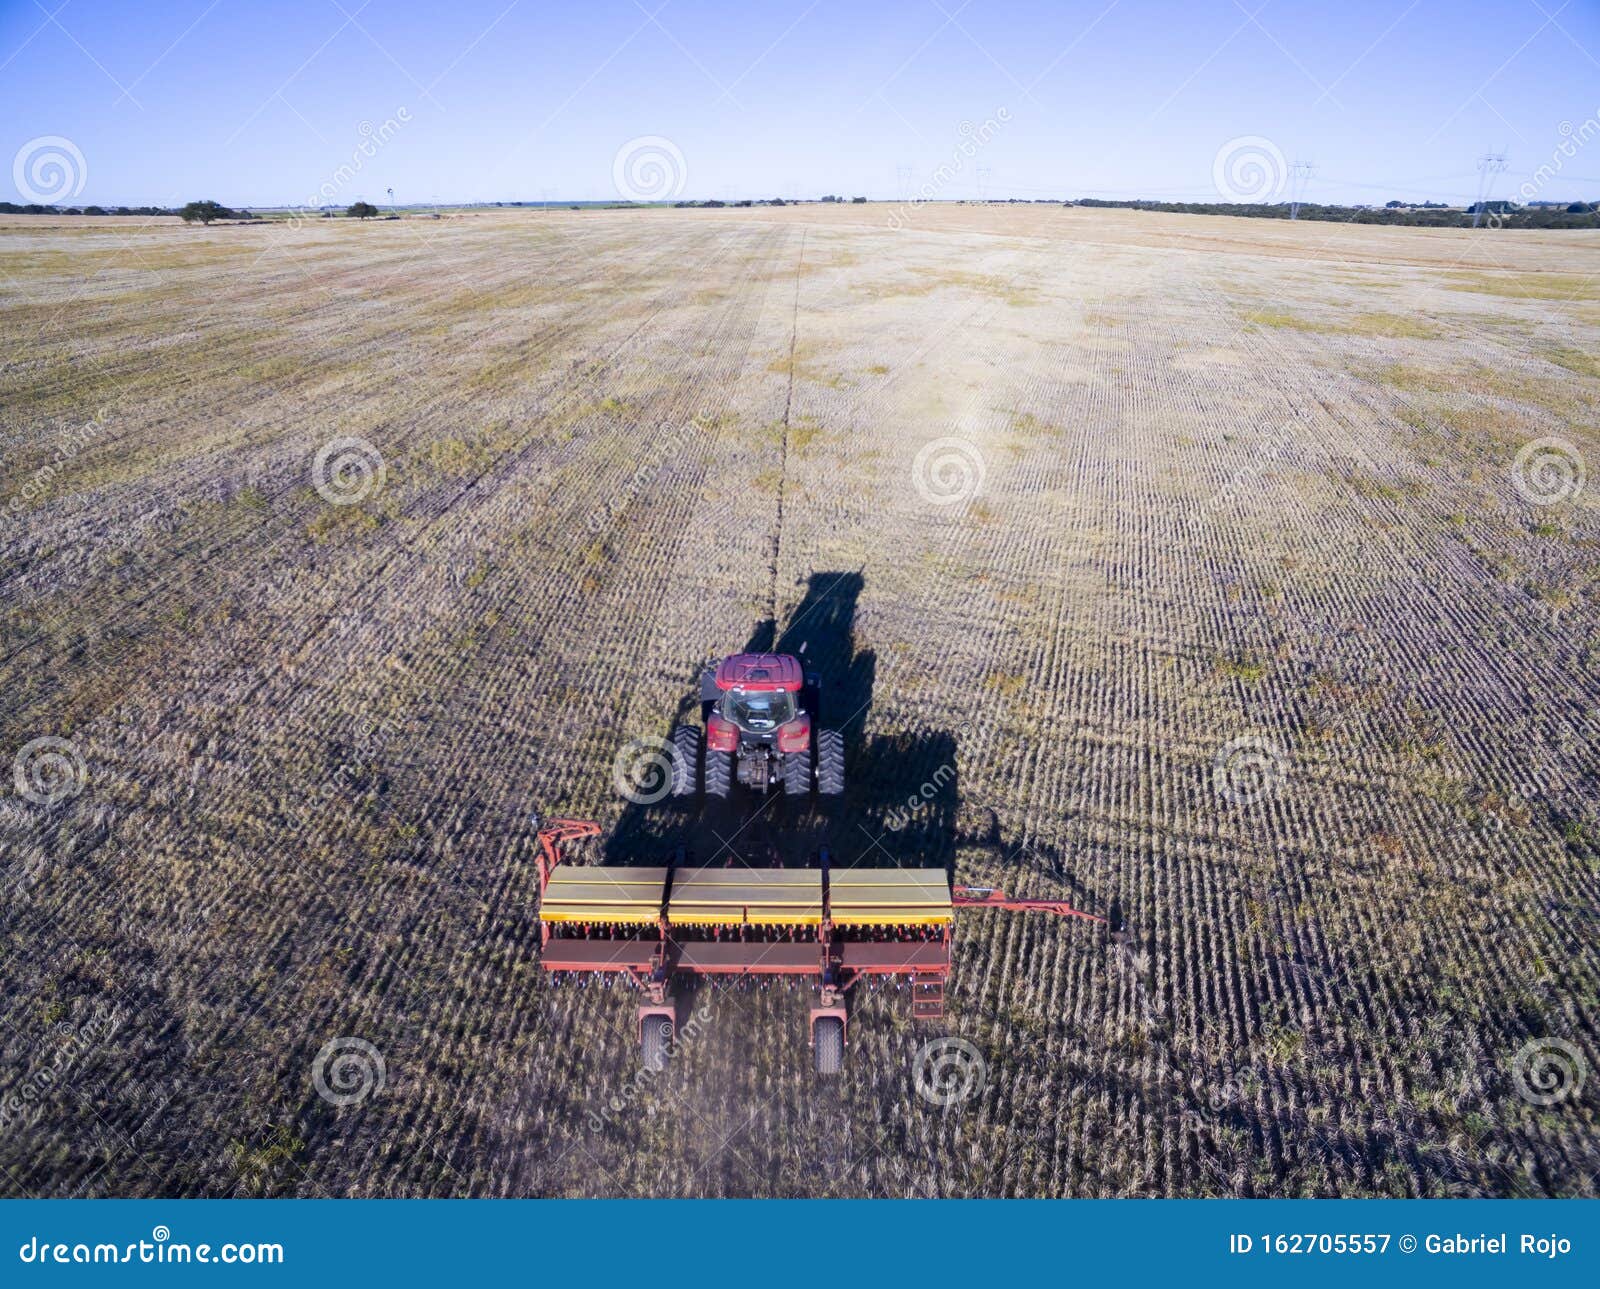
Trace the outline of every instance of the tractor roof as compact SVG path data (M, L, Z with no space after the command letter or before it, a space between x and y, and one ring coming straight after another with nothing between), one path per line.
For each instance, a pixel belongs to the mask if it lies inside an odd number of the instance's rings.
M718 666L715 677L716 686L724 691L736 688L754 691L772 691L776 690L797 691L802 687L802 672L799 662L794 656L768 653L745 653L728 656Z

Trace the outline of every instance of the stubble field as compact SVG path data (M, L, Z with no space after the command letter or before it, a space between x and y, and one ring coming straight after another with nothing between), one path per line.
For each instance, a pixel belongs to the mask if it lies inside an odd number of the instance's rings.
M0 225L0 982L0 1187L43 1195L1598 1195L1600 527L1590 466L1600 465L1600 236L1411 230L1061 209L1057 207L542 212L218 228L19 218ZM532 810L601 820L587 862L658 863L684 839L708 862L801 862L824 842L840 864L922 864L1106 914L1112 929L1030 915L962 914L947 1020L926 1031L894 990L855 997L845 1075L822 1083L809 1071L801 992L702 988L695 1037L658 1079L638 1077L632 997L551 983L539 967ZM612 764L630 740L667 734L707 656L774 641L808 649L848 719L849 792L828 816L753 803L719 825L622 800ZM982 1053L973 1095L943 1107L917 1093L916 1052L947 1033ZM330 1095L329 1043L344 1039L361 1096Z

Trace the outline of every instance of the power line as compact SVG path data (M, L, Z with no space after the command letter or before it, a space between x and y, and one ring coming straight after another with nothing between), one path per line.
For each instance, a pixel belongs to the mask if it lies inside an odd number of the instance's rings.
M1493 180L1494 175L1504 172L1508 167L1507 158L1502 154L1487 154L1479 159L1477 166L1480 176L1477 199L1474 205L1472 226L1475 230L1479 225Z
M1290 220L1296 220L1304 191L1316 169L1315 163L1296 161L1291 168L1291 185Z

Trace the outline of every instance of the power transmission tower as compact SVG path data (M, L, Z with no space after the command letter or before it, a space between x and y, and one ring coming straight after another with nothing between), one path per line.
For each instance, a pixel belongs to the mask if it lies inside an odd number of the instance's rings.
M1479 159L1477 166L1480 176L1477 200L1474 205L1472 227L1478 228L1493 182L1492 176L1505 171L1508 167L1507 158L1502 154L1487 154Z
M987 187L989 178L992 173L991 169L987 167L978 167L976 171L976 177L979 203L987 201Z
M1291 200L1290 220L1297 220L1299 208L1306 189L1317 168L1315 163L1296 161L1291 167Z
M898 200L903 203L910 199L913 167L898 164L896 168L897 178Z

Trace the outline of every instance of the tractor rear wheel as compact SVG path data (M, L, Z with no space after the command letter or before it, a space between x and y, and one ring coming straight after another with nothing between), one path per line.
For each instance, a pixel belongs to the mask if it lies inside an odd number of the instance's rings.
M658 1072L664 1069L673 1037L674 1027L672 1020L663 1015L648 1015L641 1020L642 1066L647 1071Z
M704 786L707 797L726 799L730 793L733 774L732 760L734 755L730 752L707 750L705 754L704 777Z
M824 729L817 733L817 789L820 796L838 796L843 794L845 783L845 764L843 739L840 731Z
M678 798L694 796L699 786L699 770L701 735L699 730L691 726L679 725L672 731L672 764L671 795Z
M844 1026L842 1020L833 1016L820 1016L813 1023L813 1042L816 1072L820 1075L837 1075L842 1069L844 1046Z
M785 794L790 797L799 797L807 795L810 789L812 772L812 757L809 751L786 754L783 762L782 775Z

